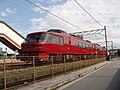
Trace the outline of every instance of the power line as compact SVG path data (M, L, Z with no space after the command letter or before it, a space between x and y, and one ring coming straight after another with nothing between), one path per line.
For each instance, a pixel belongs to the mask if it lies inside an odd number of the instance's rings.
M85 8L81 6L83 5L81 5L76 1L78 0L74 0L78 6L82 8L90 17L96 21L99 25L103 27L103 25L94 18L86 9L85 11Z
M27 2L35 6L48 13L61 20L65 22L74 27L78 29L82 30L84 30L75 25L69 22L58 16L47 10L39 6L28 0L24 0Z
M26 5L29 3L26 4L21 1L18 0L19 3L15 4L17 3L10 1L12 0L6 0L10 3L9 4L18 6L24 8L22 9L27 9L27 11L31 9L27 7L29 7L29 5ZM49 20L53 22L50 23L54 23L55 27L58 23L58 27L60 24L64 25L64 23L54 22L54 20L49 18L46 19L48 22ZM66 27L70 29L72 29L68 26L64 26ZM15 21L17 20L16 18ZM10 17L9 19L11 19ZM25 6L26 6L26 7L25 8ZM27 12L27 14L28 14L28 13ZM4 16L4 18L5 18L5 17ZM12 18L12 20L13 20L13 19ZM20 21L19 20L19 22L20 22ZM23 23L23 22L22 21L22 23ZM55 26L55 24L56 24L56 25Z

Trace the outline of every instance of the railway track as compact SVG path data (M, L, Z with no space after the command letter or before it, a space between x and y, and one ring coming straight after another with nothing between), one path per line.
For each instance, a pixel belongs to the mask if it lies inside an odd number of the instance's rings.
M14 62L10 63L5 63L6 70L11 70L20 69L24 69L33 67L33 64L31 63L27 63L27 64L24 62L17 62L13 63ZM44 65L48 65L48 63L38 63L40 64L36 64L35 67L44 66ZM3 71L4 69L4 63L0 63L0 71Z
M21 69L32 67L32 64L17 64L11 65L13 64L7 64L6 66L6 70ZM0 65L0 71L3 71L4 67L3 65Z

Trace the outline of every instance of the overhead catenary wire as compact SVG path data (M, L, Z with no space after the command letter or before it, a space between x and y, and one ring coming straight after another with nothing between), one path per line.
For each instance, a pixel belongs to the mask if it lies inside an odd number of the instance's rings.
M28 0L24 0L29 3L30 3L30 4L35 6L48 13L59 19L63 21L76 28L80 30L84 30L83 29L73 24L62 18L47 10L39 6Z
M11 0L7 0L9 4L11 4L11 5L19 6L20 7L24 9L27 9L27 13L26 14L30 14L28 12L30 10L29 5L27 5L28 3L26 4L19 0L18 0L19 3L16 4L14 1L11 1ZM61 28L63 24L63 27L64 27L64 23L60 23L60 22L54 22L54 20L50 18L47 18L46 20L48 22L48 21L51 21L51 23L54 25L57 26L60 28L59 25L61 25ZM12 21L12 22L14 21L17 22L21 24L21 22L24 23L25 22L19 21L17 19L7 18L7 17L6 18L5 17L2 17L8 20L8 21ZM67 26L65 26L66 27L70 30L71 29L70 26L67 25ZM27 25L30 25L30 24L27 24ZM49 29L49 28L46 28L46 29ZM25 26L26 24L24 25ZM74 27L74 28L76 28ZM30 4L31 5L31 4ZM26 7L25 7L26 6ZM39 8L40 9L40 8ZM22 17L23 18L23 17ZM71 26L72 27L72 26ZM62 28L61 29L62 29Z
M94 18L84 7L77 2L77 0L74 0L76 4L86 12L91 18L95 20L95 22L99 24L99 25L103 27L103 25Z
M26 0L24 1L28 1L30 0ZM40 5L39 8L41 9ZM34 3L33 2L33 4L34 4ZM35 3L35 5L36 5L36 4ZM44 8L43 7L43 9L44 9ZM48 11L48 10L47 9L47 11ZM49 10L49 12L50 12L50 11ZM99 29L98 28L98 30L99 30ZM83 30L83 32L84 32L84 31ZM101 32L102 32L102 31L101 30ZM90 33L90 35L91 35L91 34Z

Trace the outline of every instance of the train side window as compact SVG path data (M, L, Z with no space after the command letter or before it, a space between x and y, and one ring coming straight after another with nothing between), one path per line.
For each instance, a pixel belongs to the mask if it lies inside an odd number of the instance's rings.
M58 44L59 44L59 36L51 35L51 43Z
M79 42L76 42L76 46L79 47Z
M93 48L92 44L91 46L90 44L90 48Z
M83 47L83 43L79 42L79 46L82 47Z
M83 43L79 42L76 42L76 46L79 47L83 47Z
M90 48L90 45L86 44L86 47L89 48Z
M88 46L89 45L85 44L85 47L88 48Z
M49 39L50 43L58 44L62 44L60 45L64 44L63 37L58 36L54 35L51 35L50 37L50 41Z
M91 45L88 45L88 48L91 48Z
M87 48L87 44L85 44L85 48Z
M83 48L86 48L86 46L83 42Z
M98 46L96 46L97 50L100 50L100 47Z
M62 37L59 37L59 44L64 44L64 42Z
M103 50L103 48L99 46L97 46L97 50Z

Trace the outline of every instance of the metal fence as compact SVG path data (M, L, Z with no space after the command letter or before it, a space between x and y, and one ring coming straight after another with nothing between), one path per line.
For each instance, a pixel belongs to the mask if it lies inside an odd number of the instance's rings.
M85 60L74 60L76 59L70 60L70 63L66 58L62 56L63 61L58 63L55 62L55 58L57 57L49 57L52 58L48 61L50 62L39 62L38 64L38 59L39 57L32 56L28 57L28 56L23 58L26 58L28 60L30 60L30 62L28 62L20 61L20 60L20 56L17 60L16 57L10 57L2 56L4 57L0 57L0 62L1 60L0 67L0 89L4 89L6 90L6 88L16 85L23 84L29 84L27 83L31 82L35 83L37 79L38 80L42 80L48 78L53 78L58 75L77 70L91 65L97 64L97 63L105 61L105 58L95 58L93 59L89 58ZM24 57L21 57L22 58Z

